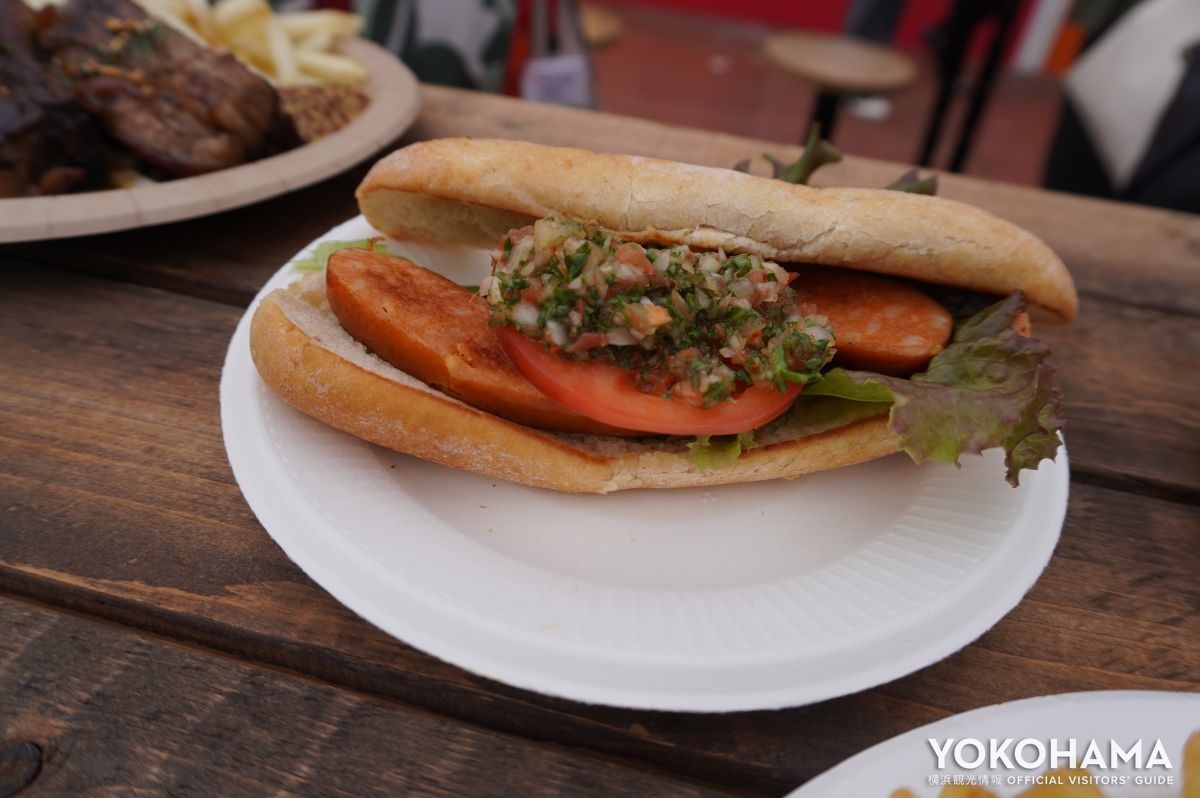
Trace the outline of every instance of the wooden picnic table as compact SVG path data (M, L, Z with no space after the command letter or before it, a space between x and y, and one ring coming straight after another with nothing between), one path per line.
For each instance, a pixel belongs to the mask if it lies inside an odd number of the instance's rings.
M357 212L352 195L367 164L313 187L218 216L128 232L0 247L0 734L0 794L43 795L227 795L308 794L778 796L876 742L948 715L1013 698L1092 689L1200 690L1200 217L945 175L942 194L975 203L1034 231L1060 252L1078 281L1083 307L1075 325L1038 328L1056 351L1070 410L1071 497L1065 528L1049 567L1021 604L982 638L942 662L875 689L799 709L722 715L680 714L586 706L497 684L444 663L372 628L307 578L266 534L243 499L226 460L219 419L218 386L226 347L245 308L264 281L308 241ZM602 114L541 106L463 91L426 87L423 113L404 141L451 135L510 137L728 166L765 151L792 159L796 148ZM851 158L818 174L817 184L885 185L903 171L900 165Z

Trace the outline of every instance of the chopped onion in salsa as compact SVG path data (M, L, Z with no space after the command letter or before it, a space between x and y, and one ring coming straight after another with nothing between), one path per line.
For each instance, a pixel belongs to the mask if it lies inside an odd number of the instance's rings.
M756 255L693 250L684 245L662 247L622 241L609 231L549 216L531 226L511 231L493 254L493 273L480 286L479 293L490 303L492 324L511 325L566 359L611 363L634 373L639 390L708 407L736 396L749 385L770 385L785 392L791 383L811 384L836 351L833 333L824 316L800 315L785 269Z

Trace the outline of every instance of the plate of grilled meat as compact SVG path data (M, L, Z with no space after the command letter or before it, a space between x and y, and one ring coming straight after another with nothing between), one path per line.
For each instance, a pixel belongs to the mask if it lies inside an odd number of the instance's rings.
M396 139L414 120L420 103L416 78L398 59L372 43L348 35L331 45L332 32L320 30L330 17L286 20L243 0L216 6L215 22L227 24L253 52L253 34L265 41L259 61L208 33L217 26L189 28L177 20L146 13L156 7L127 0L72 0L35 7L34 0L0 0L0 242L46 239L113 231L196 217L252 203L317 182L363 161ZM287 51L288 30L310 43L322 32L331 52ZM327 68L329 78L298 71L296 64ZM276 62L292 68L294 80L280 82ZM387 102L371 102L386 93Z

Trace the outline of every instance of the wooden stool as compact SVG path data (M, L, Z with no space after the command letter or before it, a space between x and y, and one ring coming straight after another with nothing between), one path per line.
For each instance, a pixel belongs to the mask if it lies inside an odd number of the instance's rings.
M839 101L842 96L859 94L874 95L893 93L905 89L917 79L917 67L912 59L898 51L858 39L804 31L777 31L768 37L764 46L764 53L768 61L778 69L815 84L818 90L811 121L820 123L823 137L831 140Z
M584 39L591 49L597 49L611 44L620 39L624 31L624 22L617 14L610 9L585 2L580 2L579 8Z

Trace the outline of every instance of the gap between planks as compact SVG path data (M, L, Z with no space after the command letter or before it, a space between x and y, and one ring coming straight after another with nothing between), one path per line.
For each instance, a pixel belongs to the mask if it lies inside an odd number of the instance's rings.
M1072 484L1076 483L1146 498L1160 500L1186 506L1200 506L1200 490L1164 483L1158 480L1118 473L1109 473L1072 464L1070 478Z

